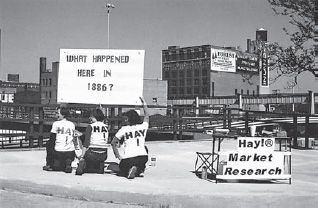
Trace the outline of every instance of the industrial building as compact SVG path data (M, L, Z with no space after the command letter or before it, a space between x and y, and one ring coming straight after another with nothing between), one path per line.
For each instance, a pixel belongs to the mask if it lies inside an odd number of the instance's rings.
M263 29L256 30L256 40L252 41L247 39L247 51L243 52L232 47L222 47L211 45L206 45L186 47L181 48L178 46L169 46L167 50L162 50L162 79L168 81L168 99L182 99L207 98L218 96L224 96L240 94L249 95L256 95L269 93L268 80L267 80L267 86L263 85L260 81L265 79L260 72L260 59L264 64L265 73L268 77L267 59L264 61L260 55L261 43L267 42L267 31Z
M11 81L1 81L0 79L0 102L5 103L13 103L15 99L15 95L18 91L19 92L27 90L33 94L34 94L35 91L39 91L39 84L35 83L33 83L19 82L19 80ZM10 78L11 75L9 73L8 78L8 80L12 80Z

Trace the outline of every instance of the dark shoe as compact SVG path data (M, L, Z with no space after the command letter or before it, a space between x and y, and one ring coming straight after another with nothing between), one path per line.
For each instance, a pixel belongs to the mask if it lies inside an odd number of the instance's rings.
M105 168L104 163L105 162L101 162L99 165L99 169L98 174L104 174L104 166Z
M48 165L44 166L43 165L43 170L48 171L53 171L53 169Z
M134 179L135 177L135 175L137 171L137 167L136 166L132 166L129 171L128 174L127 178L130 179Z
M137 174L136 177L144 177L144 172L141 172Z
M78 166L76 170L76 173L74 174L78 175L82 175L84 172L85 164L85 160L83 159L81 159L78 164Z
M72 166L71 165L72 161L69 159L67 159L66 162L65 172L67 173L71 173L72 171Z

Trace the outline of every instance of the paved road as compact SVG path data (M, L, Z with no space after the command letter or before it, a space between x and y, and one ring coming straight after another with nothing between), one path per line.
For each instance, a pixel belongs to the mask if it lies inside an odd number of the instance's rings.
M85 174L81 176L61 172L50 172L42 171L45 159L45 153L44 149L28 151L10 150L11 151L0 150L0 207L122 207L257 207L317 207L318 201L318 150L292 150L292 184L288 185L288 181L265 181L256 183L236 181L217 183L213 180L202 180L193 173L196 156L195 151L206 152L211 151L211 141L173 142L149 142L147 145L150 151L150 155L156 155L157 163L155 167L148 167L144 178L137 178L131 180L111 174L100 175L96 174ZM237 142L232 140L225 140L222 144L222 150L234 150ZM117 162L110 152L108 161Z

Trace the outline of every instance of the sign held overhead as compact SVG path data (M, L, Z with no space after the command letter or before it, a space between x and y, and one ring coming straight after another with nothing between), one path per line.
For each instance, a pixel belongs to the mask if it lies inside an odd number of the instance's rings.
M145 50L125 50L103 49L60 49L60 62L58 76L58 84L57 101L60 103L76 103L99 104L135 105L139 103L139 97L142 96L143 86L144 62Z

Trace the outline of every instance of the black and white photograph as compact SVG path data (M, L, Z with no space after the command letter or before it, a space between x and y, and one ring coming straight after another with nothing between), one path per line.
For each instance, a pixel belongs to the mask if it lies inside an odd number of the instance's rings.
M25 208L56 207L165 208L313 208L318 206L318 0L0 0L0 207Z

